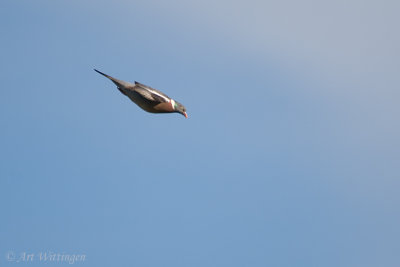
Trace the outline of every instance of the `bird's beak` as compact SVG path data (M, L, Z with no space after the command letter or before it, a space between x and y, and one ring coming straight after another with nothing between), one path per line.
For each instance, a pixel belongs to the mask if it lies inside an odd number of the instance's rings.
M186 112L185 112L182 114L186 117L184 118L188 118L188 116Z

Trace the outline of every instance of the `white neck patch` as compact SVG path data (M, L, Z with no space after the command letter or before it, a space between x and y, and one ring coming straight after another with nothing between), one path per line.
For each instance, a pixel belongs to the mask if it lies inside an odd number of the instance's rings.
M174 111L175 109L175 102L172 98L170 102L171 104Z

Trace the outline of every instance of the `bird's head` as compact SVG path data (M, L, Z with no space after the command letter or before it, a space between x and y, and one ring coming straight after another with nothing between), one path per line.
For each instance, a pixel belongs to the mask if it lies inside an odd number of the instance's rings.
M188 117L188 116L186 112L186 108L180 103L176 101L174 101L173 103L174 109L174 111L179 113L186 117L187 119Z

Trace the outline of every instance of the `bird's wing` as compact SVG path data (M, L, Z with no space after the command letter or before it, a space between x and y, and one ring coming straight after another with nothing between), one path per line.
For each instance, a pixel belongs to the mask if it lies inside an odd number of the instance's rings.
M150 101L162 103L166 102L170 102L170 98L166 95L158 90L142 84L138 82L135 81L135 85L134 90L138 93L143 97Z
M118 88L126 88L133 87L133 84L128 82L123 81L110 76L95 69L94 69L95 71L104 76L108 78L116 85L117 85Z

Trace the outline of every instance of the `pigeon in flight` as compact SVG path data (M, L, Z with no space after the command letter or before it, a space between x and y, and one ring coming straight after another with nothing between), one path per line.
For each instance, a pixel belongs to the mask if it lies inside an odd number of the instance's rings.
M117 87L120 92L128 97L135 103L144 110L148 112L155 113L172 113L176 112L181 114L187 118L186 108L181 104L158 90L155 89L135 81L134 84L120 80L116 79L95 69L95 71L111 80Z

